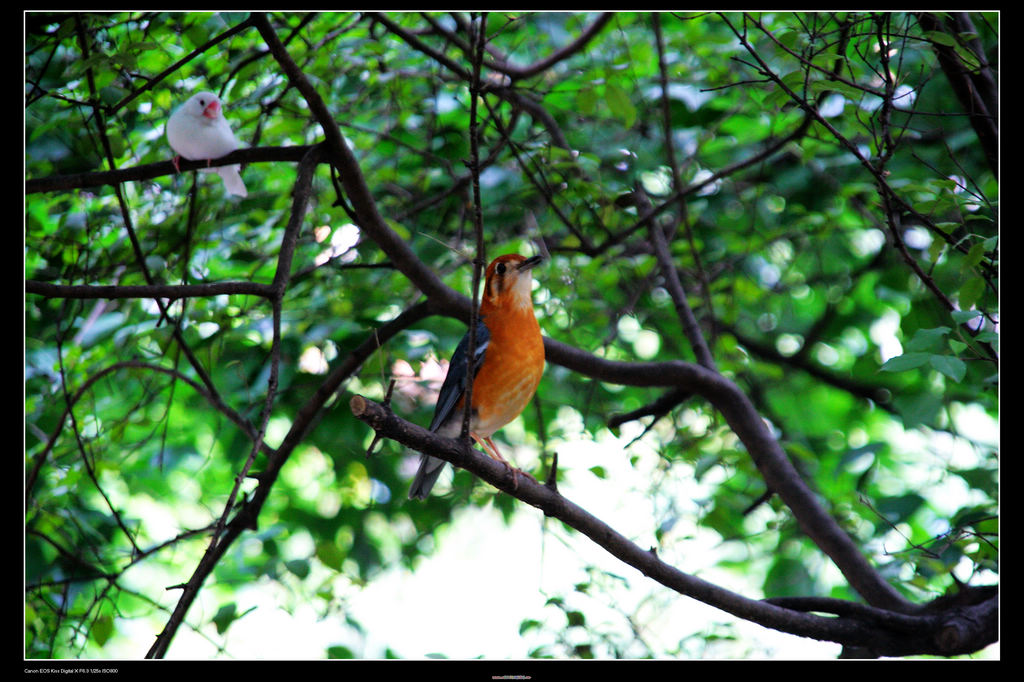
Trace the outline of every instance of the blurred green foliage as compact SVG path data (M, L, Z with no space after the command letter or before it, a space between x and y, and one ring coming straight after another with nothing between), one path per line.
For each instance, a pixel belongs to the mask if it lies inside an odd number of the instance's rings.
M626 360L694 359L634 208L619 201L640 183L673 226L672 255L720 370L743 387L823 502L898 587L917 602L930 599L960 582L993 582L998 571L998 277L998 184L935 56L935 45L953 44L963 60L978 59L963 46L973 38L998 70L997 17L973 14L974 37L926 31L907 14L662 14L666 93L650 14L618 13L582 50L509 88L545 110L547 120L492 93L485 96L482 154L498 153L481 175L488 258L544 242L552 260L539 274L535 299L544 334L605 357ZM252 444L248 436L186 381L199 380L151 299L59 299L25 296L25 467L34 482L26 497L26 657L102 657L125 624L138 619L158 632L170 606L163 589L190 576ZM229 549L204 589L216 603L192 626L218 642L238 619L258 617L232 596L240 585L280 583L282 609L310 602L323 616L341 613L352 640L323 652L330 658L402 655L365 649L366 632L345 610L346 596L396 566L411 568L436 549L434 534L461 508L492 504L510 519L520 505L459 471L422 504L405 499L416 456L388 443L367 459L371 434L347 409L350 393L380 399L400 360L416 372L448 355L465 329L456 321L431 316L390 341L349 379L286 465L254 530ZM233 13L30 14L26 15L26 175L29 180L109 169L92 103L100 104L112 161L119 169L169 159L162 123L196 87L223 94L228 118L245 146L307 145L323 133L251 27L197 53L247 16ZM468 191L468 90L449 68L369 16L355 13L281 14L271 19L286 48L333 112L384 215L423 260L457 290L469 293L473 244ZM855 598L775 498L745 514L765 488L748 456L707 403L694 397L661 418L623 429L622 458L660 472L642 493L656 510L648 531L684 572L694 527L718 538L717 567L744 575L764 596L821 595ZM350 221L325 165L319 168L282 313L282 367L267 436L272 447L336 362L421 295ZM253 163L244 168L248 199L227 198L216 175L185 173L121 185L147 271L166 284L271 280L296 174L293 163ZM60 284L146 284L112 187L28 193L25 204L25 279ZM250 295L187 298L170 306L183 338L227 406L256 424L267 388L270 306ZM609 556L586 582L551 597L543 613L524 613L520 635L533 637L535 657L693 656L737 640L727 626L666 646L646 645L638 628L605 628L589 609L616 609L616 562ZM536 400L502 438L538 452L534 474L542 477L552 454L568 443L607 440L609 418L642 408L662 392L604 384L550 363ZM490 47L517 64L531 64L569 43L597 18L587 12L489 15ZM387 18L465 68L469 59L441 30L460 35L469 15L395 13ZM680 182L697 183L793 135L777 152L722 177L677 203L663 127L664 93ZM405 380L397 388L392 407L409 420L425 425L432 409L428 382ZM560 460L577 483L624 495L600 465ZM911 211L887 212L877 182L843 140L883 168L884 180ZM822 113L804 129L804 111L782 85ZM679 480L699 483L701 497L681 501ZM898 90L884 119L885 73ZM958 305L951 313L928 283ZM552 143L557 128L569 149ZM741 35L765 64L757 66Z

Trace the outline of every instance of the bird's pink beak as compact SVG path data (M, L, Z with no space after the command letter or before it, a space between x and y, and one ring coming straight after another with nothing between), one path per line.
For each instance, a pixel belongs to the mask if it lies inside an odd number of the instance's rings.
M203 110L203 116L212 119L216 119L220 112L220 103L216 100L212 100Z

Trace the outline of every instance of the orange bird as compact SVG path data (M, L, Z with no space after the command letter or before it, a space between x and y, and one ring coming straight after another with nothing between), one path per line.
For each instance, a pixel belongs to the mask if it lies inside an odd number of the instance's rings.
M531 290L531 269L543 260L539 255L529 258L516 254L507 254L494 259L486 269L485 286L479 310L473 362L472 407L469 433L488 455L512 468L499 452L491 437L498 430L516 418L533 397L542 375L545 362L543 339L533 309ZM449 364L448 373L439 394L430 430L446 437L459 437L463 423L465 390L467 385L467 359L469 336L468 331L458 345ZM442 471L446 461L423 454L409 493L410 498L425 499Z

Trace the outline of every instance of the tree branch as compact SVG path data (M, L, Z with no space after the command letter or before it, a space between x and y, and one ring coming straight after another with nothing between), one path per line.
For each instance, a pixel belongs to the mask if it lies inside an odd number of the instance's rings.
M521 65L513 63L503 56L497 55L495 50L488 49L495 59L485 60L484 65L491 69L507 75L511 80L518 80L531 77L549 69L582 50L607 24L614 16L614 12L605 12L592 22L576 39L556 50L546 57L528 65ZM453 34L446 31L442 33L450 39L454 38ZM464 31L466 27L464 19L461 23ZM441 28L435 25L435 29Z
M305 99L314 117L323 129L329 153L328 160L339 170L342 185L351 202L358 226L372 238L389 256L394 266L431 298L442 301L448 306L463 308L464 320L470 315L468 302L458 297L457 293L442 282L440 278L420 261L409 245L390 228L379 212L356 159L341 133L325 102L290 56L271 26L265 14L254 15L254 22L270 51L292 83Z
M468 445L473 411L474 366L476 358L479 306L478 295L482 273L487 264L485 247L479 175L480 171L478 105L481 98L481 67L485 47L487 43L486 30L487 13L482 13L472 24L472 48L471 52L472 66L469 87L470 104L469 127L470 157L468 163L471 175L472 221L475 237L475 256L473 260L472 297L465 362L466 382L464 391L461 439Z
M667 239L658 220L651 219L648 226L651 246L660 269L665 286L672 300L684 334L688 340L699 363L708 370L717 371L716 364L695 316L690 306L678 272L672 259ZM634 192L639 198L639 204L649 212L650 204L645 194L639 188Z
M488 84L488 89L511 104L527 112L546 129L557 146L568 149L568 143L553 117L535 101L515 88L497 84ZM460 63L426 44L415 35L400 26L382 13L372 13L373 19L413 48L421 52L449 70L461 81L469 83L472 79L471 72L463 68ZM583 47L600 29L611 16L607 14L592 25L593 32L577 40L572 46L568 46L546 59L522 69L520 75L509 78L521 78L540 72L537 68L545 69ZM498 64L487 63L491 67L498 71L503 71ZM453 38L453 41L468 49L464 42Z
M274 296L274 286L246 281L209 282L200 284L180 285L165 284L147 285L63 285L26 279L25 286L26 293L39 295L45 298L78 299L121 299L154 298L175 300L179 299L223 295L251 295L266 298Z
M691 390L707 399L724 417L732 430L742 441L769 488L775 491L789 507L802 529L835 563L854 589L872 605L910 613L915 608L874 570L853 541L827 513L804 482L745 394L731 381L719 374L698 365L677 361L643 363L606 360L546 337L545 346L547 360L596 379L628 386L672 387L682 390Z
M978 57L979 65L976 69L969 69L958 56L956 50L951 46L932 41L932 45L942 69L954 92L961 103L974 129L994 177L998 178L999 164L998 92L986 58L979 44L964 46ZM961 34L974 33L973 25L966 13L960 12L954 13L946 20L951 26L946 31L933 13L920 12L915 14L922 28L927 31L944 32L955 40L961 41Z
M974 651L995 640L998 610L993 599L975 607L957 608L936 613L910 614L847 602L832 606L832 610L843 612L839 617L824 617L798 609L787 608L771 601L750 599L680 570L662 561L653 550L644 550L604 522L561 495L554 486L537 482L528 477L514 477L507 467L457 439L443 437L398 417L386 407L356 394L349 401L353 414L381 436L389 438L407 447L444 460L475 475L500 490L536 508L585 535L612 555L668 588L739 617L779 631L871 651L874 655L897 656L928 653L942 655Z
M125 168L46 177L25 180L25 195L37 193L64 191L109 185L115 186L121 183L147 180L179 173L172 161L168 160ZM310 149L309 145L298 146L264 147L240 149L213 160L194 160L180 159L178 164L181 171L199 170L240 163L300 161Z

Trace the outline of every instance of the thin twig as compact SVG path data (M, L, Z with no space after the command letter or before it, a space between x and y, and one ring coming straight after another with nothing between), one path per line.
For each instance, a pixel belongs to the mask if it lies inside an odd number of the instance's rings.
M472 214L476 245L472 283L472 302L468 335L469 335L466 359L466 382L464 392L464 406L461 433L462 439L468 442L472 412L472 396L474 386L479 308L479 285L486 260L479 176L479 152L478 101L482 97L480 76L486 38L486 25L487 13L482 13L471 23L476 26L473 38L473 57L472 74L469 88L470 100L470 158L469 162L473 202Z

